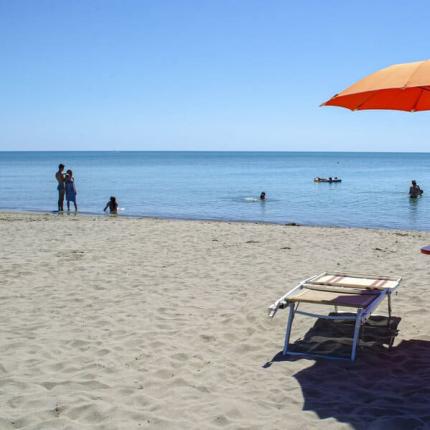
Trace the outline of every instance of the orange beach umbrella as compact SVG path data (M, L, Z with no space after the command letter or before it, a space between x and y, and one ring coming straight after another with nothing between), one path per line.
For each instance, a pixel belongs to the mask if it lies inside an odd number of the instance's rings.
M324 103L320 106L338 106L353 110L378 109L400 110L413 112L417 111L430 110L430 60L394 65L380 70L362 79Z

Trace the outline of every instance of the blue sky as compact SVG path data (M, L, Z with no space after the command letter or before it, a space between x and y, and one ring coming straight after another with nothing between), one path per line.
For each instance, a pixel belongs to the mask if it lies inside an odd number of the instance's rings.
M429 151L430 112L414 113L379 111L352 112L337 108L320 108L319 104L367 74L391 64L430 58L430 4L426 1L338 1L170 0L0 0L0 150L264 150Z

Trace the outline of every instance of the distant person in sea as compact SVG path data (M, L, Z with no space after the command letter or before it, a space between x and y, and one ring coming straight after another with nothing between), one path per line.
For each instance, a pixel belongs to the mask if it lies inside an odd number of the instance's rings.
M64 168L65 168L64 164L59 164L58 169L59 170L55 173L55 177L57 181L58 201L58 211L61 212L63 211L64 198L65 194L65 181Z
M118 212L118 203L115 196L111 196L109 201L107 202L105 207L104 210L105 212L109 207L110 214L117 214Z
M266 194L263 190L263 192L261 192L260 196L260 200L262 201L266 200Z
M423 190L417 184L415 180L412 180L412 184L409 190L409 194L410 198L416 198L422 195L423 194Z
M70 202L73 202L75 210L76 213L78 209L77 206L76 197L77 193L74 179L72 170L68 169L66 173L65 182L65 191L67 206L67 210L70 211Z

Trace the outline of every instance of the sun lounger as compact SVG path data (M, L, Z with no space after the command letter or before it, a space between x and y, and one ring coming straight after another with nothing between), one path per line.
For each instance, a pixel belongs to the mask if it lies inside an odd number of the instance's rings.
M278 309L289 307L289 316L286 331L283 354L300 355L316 355L299 352L294 352L289 349L289 343L293 320L296 313L312 317L333 320L351 320L355 322L350 359L355 360L361 327L369 318L383 300L387 297L388 307L388 322L391 317L391 294L399 287L401 277L394 277L337 273L329 273L325 272L304 280L269 307L269 316L273 318ZM336 311L335 315L322 315L298 310L300 303L334 306ZM339 307L346 308L348 312L338 312ZM341 358L330 356L323 356L329 358Z

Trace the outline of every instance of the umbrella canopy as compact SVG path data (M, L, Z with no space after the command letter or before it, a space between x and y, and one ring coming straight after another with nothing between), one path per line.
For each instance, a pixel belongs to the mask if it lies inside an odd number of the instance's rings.
M430 60L394 65L380 70L362 79L321 105L322 106L338 106L354 110L377 109L384 109L408 111L413 112L417 111L430 110Z

